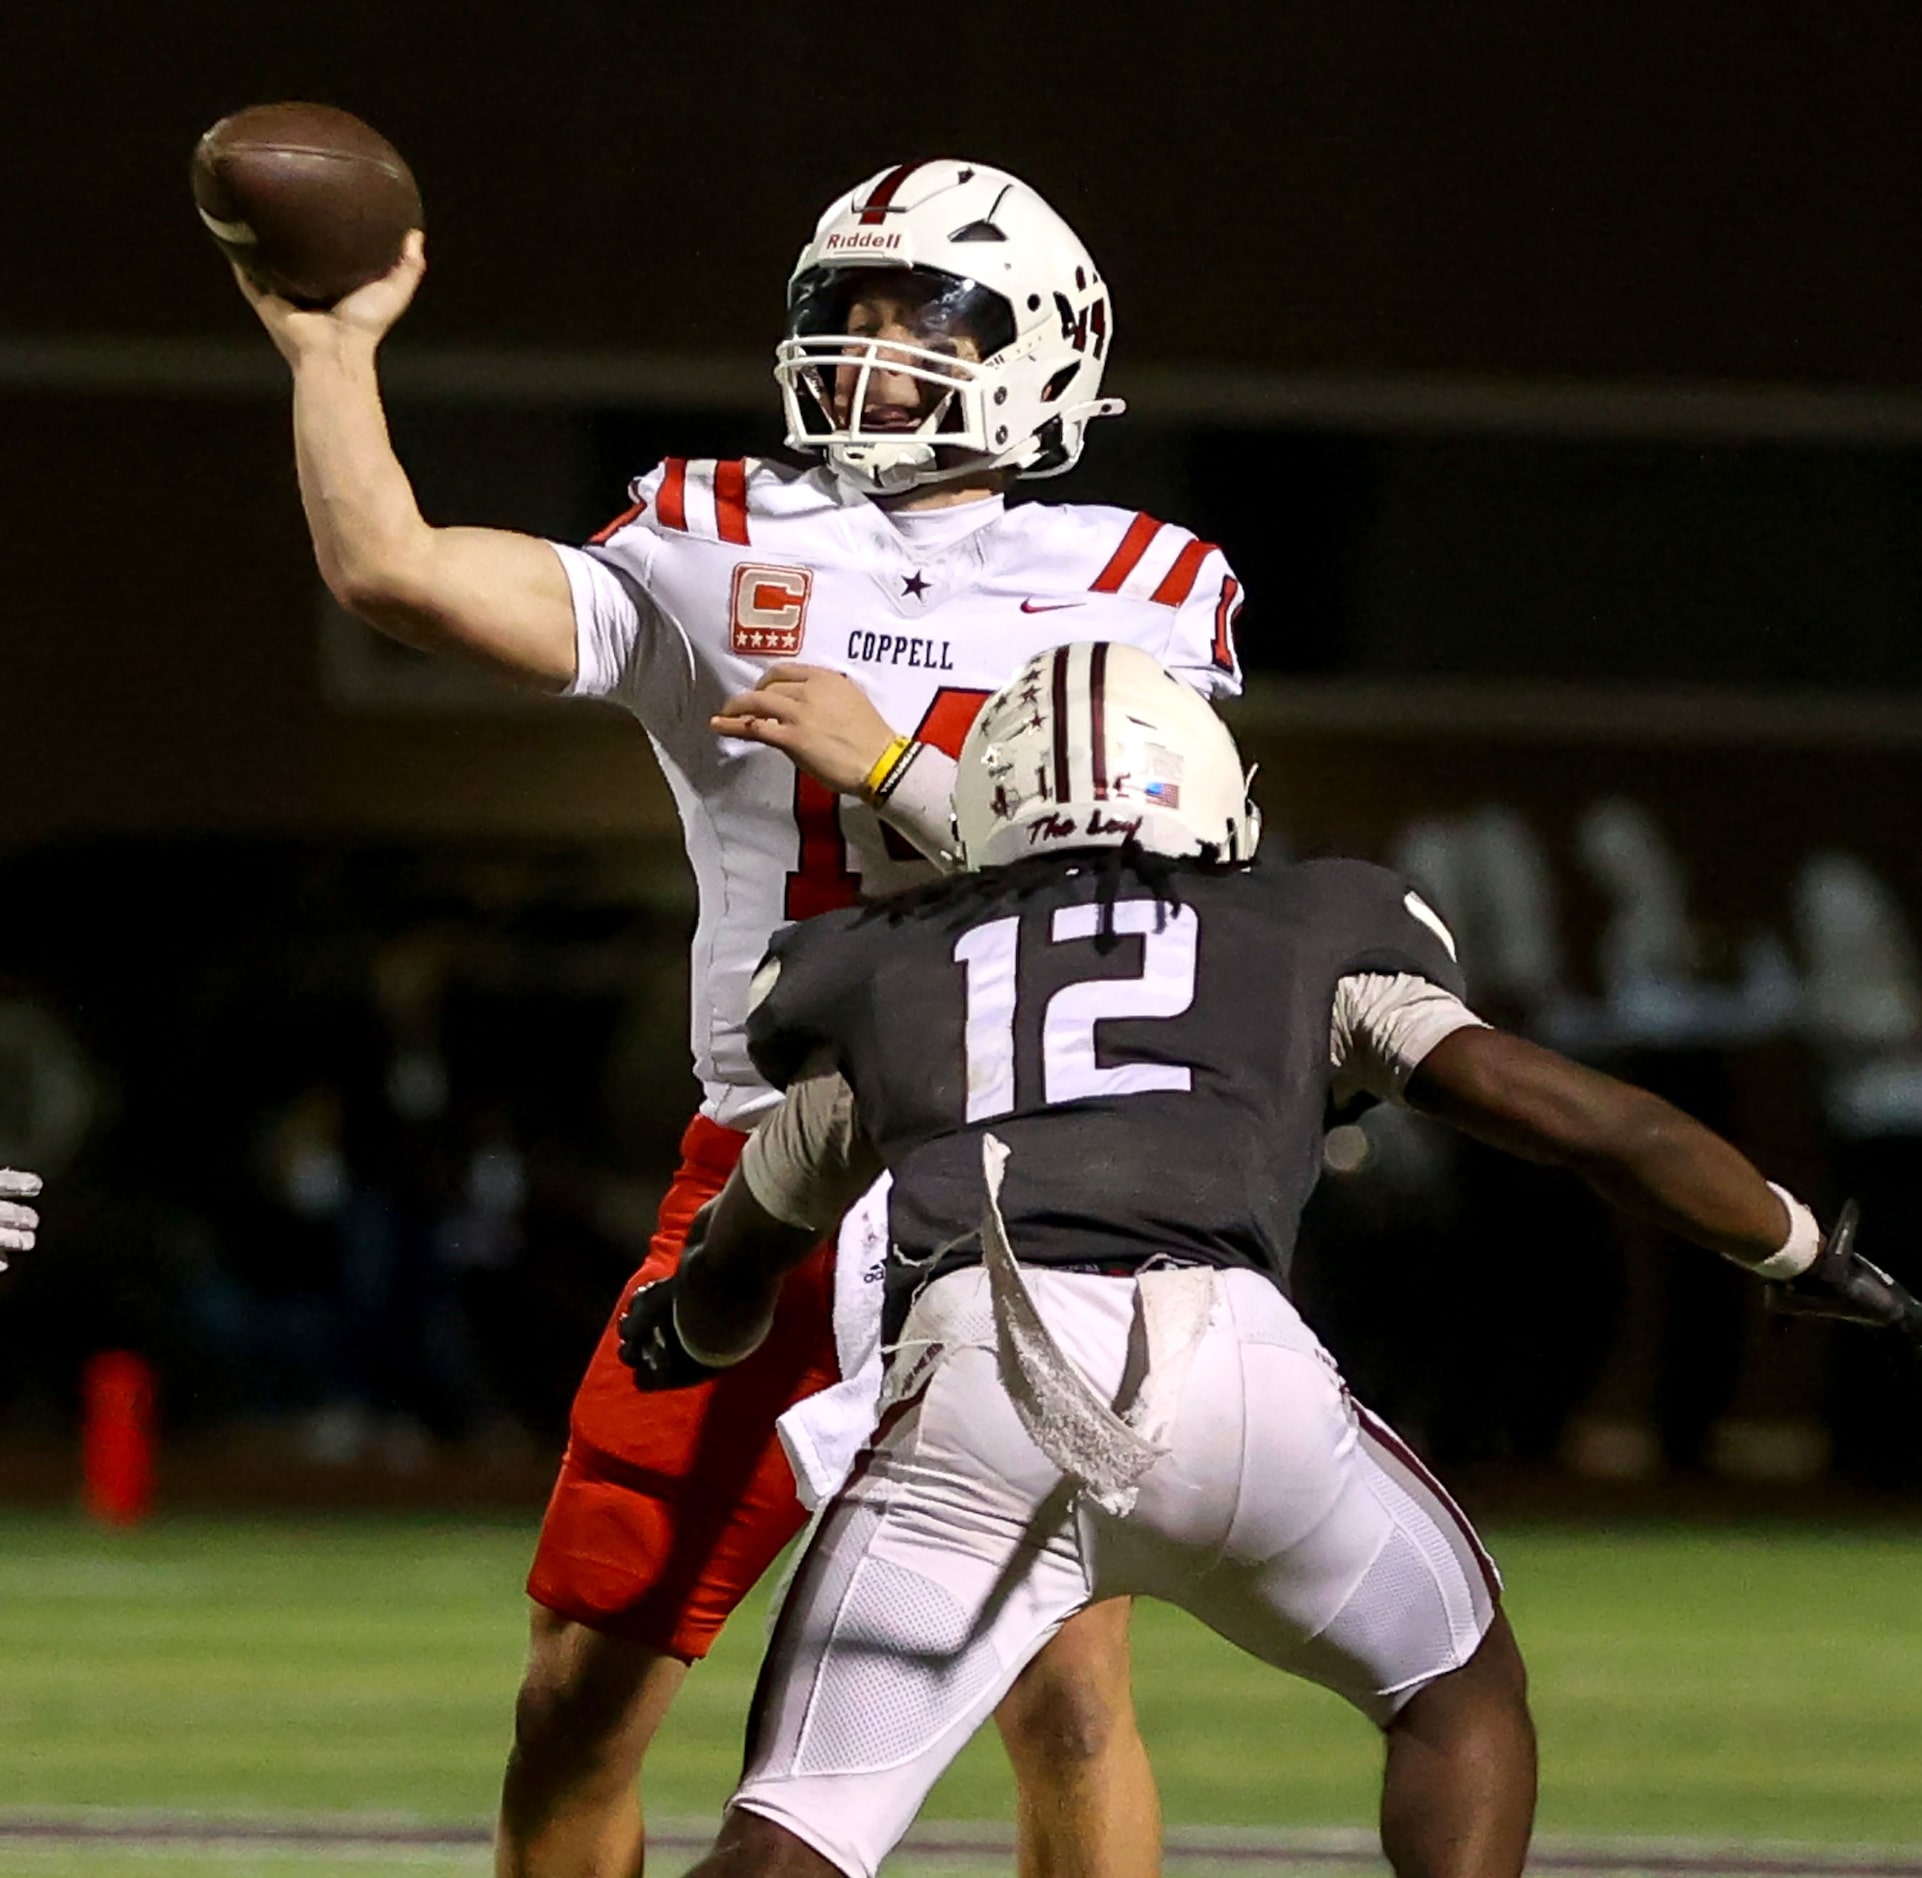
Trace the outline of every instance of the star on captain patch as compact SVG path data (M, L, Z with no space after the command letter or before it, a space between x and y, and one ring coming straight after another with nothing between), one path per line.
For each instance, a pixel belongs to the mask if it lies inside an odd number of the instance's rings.
M924 597L928 584L918 570L903 580L904 595L919 598Z

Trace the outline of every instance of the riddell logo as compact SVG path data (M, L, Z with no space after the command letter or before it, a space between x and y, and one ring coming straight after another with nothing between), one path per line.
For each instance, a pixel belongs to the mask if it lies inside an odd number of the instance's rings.
M730 648L735 654L756 658L787 658L799 653L804 639L805 617L812 581L810 569L746 563L736 565L732 587Z
M823 247L828 252L850 249L860 249L866 251L882 251L899 249L903 239L899 232L877 232L872 233L860 232L852 234L830 234Z

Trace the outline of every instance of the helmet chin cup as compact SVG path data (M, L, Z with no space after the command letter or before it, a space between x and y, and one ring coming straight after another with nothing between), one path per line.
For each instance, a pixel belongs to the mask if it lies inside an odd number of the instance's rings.
M869 495L900 494L935 479L935 446L925 442L904 440L887 442L839 442L826 445L827 460L835 476Z
M1262 817L1260 809L1251 798L1245 800L1240 817L1230 824L1227 860L1237 863L1245 863L1252 860L1258 847L1262 828Z
M1262 827L1262 813L1253 796L1254 784L1259 771L1259 763L1247 767L1242 783L1244 799L1239 819L1231 825L1231 860L1244 862L1252 858L1258 846Z

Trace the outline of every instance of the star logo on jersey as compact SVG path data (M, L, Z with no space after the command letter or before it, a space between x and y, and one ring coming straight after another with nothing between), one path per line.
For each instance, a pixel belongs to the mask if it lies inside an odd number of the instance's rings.
M730 650L739 656L778 659L794 657L802 648L807 607L813 582L811 569L745 563L736 566L732 586Z
M928 583L918 570L903 579L903 595L921 599L926 594Z

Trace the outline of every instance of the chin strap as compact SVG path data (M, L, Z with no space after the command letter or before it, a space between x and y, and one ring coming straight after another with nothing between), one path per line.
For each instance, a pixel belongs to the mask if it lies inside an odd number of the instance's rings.
M1034 434L998 456L971 454L968 460L944 470L938 463L939 443L920 435L891 439L819 445L837 475L866 494L895 495L991 469L1006 469L1017 475L1039 479L1065 473L1079 458L1079 447L1056 466L1042 469L1031 467L1047 453L1041 439L1045 432ZM1064 430L1069 426L1083 427L1095 418L1120 416L1127 410L1124 399L1102 398L1065 406L1051 416L1050 425Z

